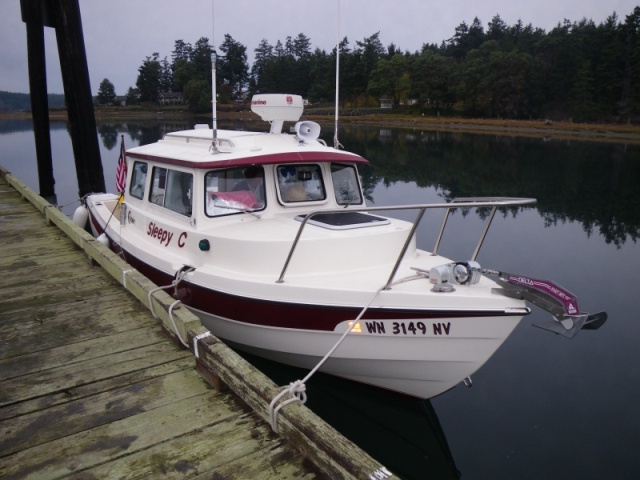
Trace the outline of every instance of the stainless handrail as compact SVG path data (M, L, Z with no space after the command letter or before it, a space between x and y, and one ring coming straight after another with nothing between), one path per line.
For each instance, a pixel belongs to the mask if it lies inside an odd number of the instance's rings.
M470 208L491 207L491 212L485 224L478 243L470 260L475 260L483 243L497 208L527 205L536 203L536 199L530 198L502 197L465 197L453 199L450 203L424 204L397 206L391 206L354 208L334 210L322 210L311 212L304 217L293 242L280 275L276 283L282 283L292 257L305 227L310 219L319 214L333 214L363 212L418 210L418 214L399 254L384 289L388 290L417 228L427 209L447 209L432 254L436 256L450 212L458 208Z

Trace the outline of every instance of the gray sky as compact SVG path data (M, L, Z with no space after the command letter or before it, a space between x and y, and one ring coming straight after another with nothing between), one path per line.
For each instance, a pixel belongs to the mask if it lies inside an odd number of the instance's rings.
M339 27L340 37L348 36L350 46L379 31L384 47L392 43L403 50L416 51L425 43L439 43L453 36L455 28L464 20L469 26L476 15L485 27L497 13L510 26L519 21L549 31L565 18L575 22L587 17L599 24L615 11L622 22L638 4L638 0L478 0L315 0L79 0L92 89L95 95L102 79L107 78L114 84L117 94L124 95L129 87L135 85L139 67L146 58L156 52L170 61L175 40L181 39L193 45L201 37L213 38L213 44L218 47L227 33L246 47L250 60L261 39L265 38L272 44L303 33L310 38L313 46L329 51L335 46ZM15 92L28 92L26 29L21 19L19 0L0 0L0 90ZM49 93L63 93L54 29L45 28ZM338 3L341 7L338 21Z

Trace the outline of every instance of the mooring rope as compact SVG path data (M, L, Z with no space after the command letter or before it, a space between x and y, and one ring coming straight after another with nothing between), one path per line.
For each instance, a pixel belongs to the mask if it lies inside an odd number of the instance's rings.
M152 299L152 294L158 291L168 289L174 287L177 294L177 287L187 274L195 270L195 268L186 265L176 272L175 278L169 285L157 287L148 291L148 301L150 310L154 318L158 318L154 310ZM173 309L178 305L182 303L180 300L175 300L170 306L168 310L168 314L176 335L180 341L185 347L189 348L188 344L182 337L173 318Z
M336 343L310 372L305 376L303 380L298 380L291 382L288 386L282 387L283 391L278 394L271 402L269 408L269 415L271 427L275 433L279 432L277 421L278 412L283 407L293 402L298 401L304 404L307 398L306 393L306 383L330 357L352 331L369 308L377 296L384 289L384 285L377 290L365 307L363 307L356 319L352 321L347 329ZM286 399L276 407L275 405L287 394L291 394L291 398Z
M365 307L363 307L356 319L350 322L349 328L343 334L337 342L311 371L305 376L303 380L297 380L282 388L282 390L271 402L269 408L269 415L271 427L275 433L279 432L277 421L278 412L282 407L299 400L303 405L307 398L305 384L330 357L352 331L364 315L380 292L387 288L387 284L377 289ZM416 274L402 279L399 279L389 285L391 286L416 280L428 278L424 272L418 271ZM286 394L290 394L292 396L275 407L275 406Z

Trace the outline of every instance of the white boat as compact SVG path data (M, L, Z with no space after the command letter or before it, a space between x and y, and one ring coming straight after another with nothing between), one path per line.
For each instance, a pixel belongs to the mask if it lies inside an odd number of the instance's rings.
M294 95L260 95L253 98L252 109L272 125L268 133L210 129L207 125L165 135L161 141L127 150L128 178L123 200L114 194L94 194L85 198L94 235L106 235L112 248L122 252L127 261L161 287L181 277L176 296L199 316L206 329L236 348L280 362L312 369L350 329L343 341L322 366L320 371L423 398L430 398L455 386L479 369L495 352L529 311L525 299L541 304L555 315L550 328L569 337L586 324L596 327L604 321L603 314L592 316L579 313L574 297L552 283L482 269L475 260L486 233L486 228L468 261L459 262L437 255L438 243L431 252L416 248L415 230L425 210L441 209L444 218L438 244L451 208L488 206L493 214L497 208L532 204L532 199L497 198L456 200L452 203L377 208L366 206L357 169L367 162L362 156L329 147L318 138L320 127L312 122L300 122L302 98ZM396 219L388 214L404 209L415 209L418 219L413 223ZM283 122L295 122L295 133L282 133Z

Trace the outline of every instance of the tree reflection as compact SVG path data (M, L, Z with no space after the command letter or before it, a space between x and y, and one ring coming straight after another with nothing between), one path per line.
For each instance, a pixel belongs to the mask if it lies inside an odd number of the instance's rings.
M630 239L636 242L639 236L640 210L635 207L640 201L640 147L626 144L493 135L480 135L434 131L421 131L386 129L380 134L379 129L347 127L341 130L341 142L371 161L371 168L365 171L364 184L367 189L380 182L386 185L398 182L415 182L418 187L438 189L445 202L457 197L484 196L512 196L537 198L536 207L548 226L559 222L575 221L581 223L586 234L590 235L597 229L607 242L620 246ZM502 213L517 215L517 209Z

